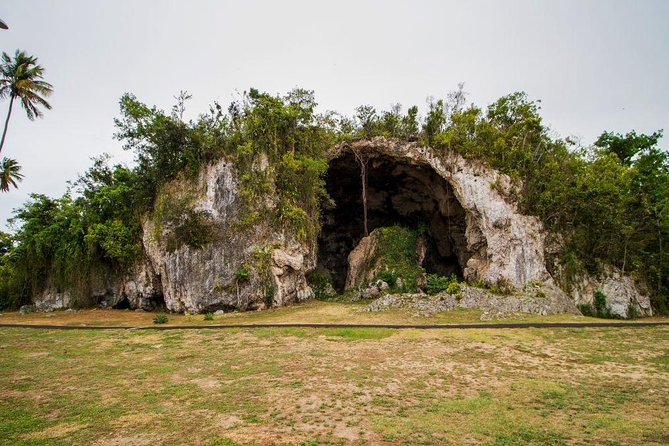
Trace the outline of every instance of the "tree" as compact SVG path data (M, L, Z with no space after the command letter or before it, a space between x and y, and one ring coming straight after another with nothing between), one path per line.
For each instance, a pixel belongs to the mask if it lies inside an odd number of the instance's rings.
M616 154L623 164L630 166L634 157L640 153L647 151L657 145L658 141L662 136L661 130L648 135L642 134L637 134L634 130L625 135L609 132L602 133L595 143L595 146L609 152Z
M3 158L0 164L0 190L4 192L8 192L11 186L18 188L17 183L23 180L23 175L20 173L21 167L16 160L11 159L7 158Z
M50 96L53 91L53 86L43 80L44 69L37 62L37 58L27 55L24 51L16 50L14 58L3 52L0 64L0 98L9 98L9 107L0 144L0 153L3 148L14 101L18 99L25 110L28 118L32 120L43 115L39 107L51 109L51 105L43 98Z

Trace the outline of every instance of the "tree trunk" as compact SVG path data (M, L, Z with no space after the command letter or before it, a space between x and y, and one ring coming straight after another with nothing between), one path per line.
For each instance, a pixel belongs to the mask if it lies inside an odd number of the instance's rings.
M368 227L367 204L367 168L366 163L361 163L362 196L363 204L363 209L364 229L365 237L369 235Z
M16 96L12 95L10 97L9 107L7 117L5 123L4 129L0 143L0 152L1 152L4 145L5 140L9 122L12 110L12 108L15 97Z
M364 233L365 237L369 235L368 227L367 196L367 167L368 159L366 158L355 150L351 149L356 159L360 165L361 173L362 193L363 211Z

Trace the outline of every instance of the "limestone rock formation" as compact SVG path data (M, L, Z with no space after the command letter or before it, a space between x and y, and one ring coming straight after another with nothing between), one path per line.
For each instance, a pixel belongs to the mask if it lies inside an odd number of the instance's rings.
M354 151L368 160L368 201L370 230L394 224L426 228L419 255L422 266L429 272L444 275L456 274L470 283L507 284L522 293L535 284L555 290L555 305L531 304L528 299L517 299L512 306L517 311L530 310L534 312L573 311L574 307L566 304L547 269L545 256L545 232L538 218L521 214L514 199L514 185L508 177L482 164L448 151L438 153L415 142L401 142L384 138L343 143L332 149L327 181L328 191L336 204L323 208L323 227L318 241L299 241L282 230L262 221L245 227L236 166L225 158L204 167L195 179L180 178L163 187L158 195L154 212L146 216L143 225L143 258L129 271L121 274L108 271L90 273L76 293L47 284L44 291L34 296L35 308L45 311L80 305L80 295L86 295L83 304L148 309L164 308L170 311L195 312L263 309L270 305L285 305L311 298L314 294L304 277L318 265L331 273L336 290L367 285L379 271L377 265L370 264L376 249L373 237L364 238L360 192L360 171ZM590 302L594 291L601 290L609 296L609 306L614 314L627 317L631 307L643 315L651 314L649 301L629 277L616 272L600 278L586 278L571 294L576 303ZM503 307L511 302L492 297L485 304L491 313L495 306ZM183 233L197 236L185 243ZM275 197L269 196L264 198L270 207ZM468 305L468 297L457 305ZM483 297L477 295L476 301L481 304ZM269 168L261 159L260 167Z
M182 245L172 249L166 241L174 230L160 221L160 216L154 215L144 223L144 247L153 269L159 278L166 307L171 311L199 312L238 309L260 309L273 305L284 305L312 298L312 292L305 279L305 273L315 265L314 249L306 243L299 243L264 223L248 228L238 228L242 210L236 171L233 164L223 160L204 168L194 184L176 183L158 198L179 205L185 203L187 208L204 216L213 228L213 239L203 246Z
M342 170L346 168L353 170L347 175L342 171L336 175L337 180L355 173L355 161L346 165L347 158L353 160L352 151L365 154L370 162L369 206L372 217L376 214L382 220L391 207L394 212L389 218L413 218L420 215L430 224L431 232L442 239L437 241L440 256L454 255L466 280L493 284L501 280L510 282L515 288L521 289L531 282L551 281L544 259L544 229L538 218L521 214L516 204L508 197L512 195L512 183L508 177L475 161L468 160L453 152L435 154L433 150L413 142L406 143L380 138L341 144L333 154L331 165L339 163ZM391 194L387 194L393 178L401 186ZM334 237L320 245L337 243ZM326 219L325 225L326 237L328 228Z
M380 264L378 257L378 232L374 231L368 236L363 238L348 256L348 262L349 266L346 280L345 289L349 289L366 285L376 277L380 270Z
M594 277L589 275L582 276L571 289L570 295L577 305L593 305L595 292L600 291L606 296L606 305L610 313L614 316L622 318L627 318L633 315L644 316L652 316L652 310L649 296L634 281L631 277L624 275L618 268L608 267L599 275Z
M457 295L444 292L431 296L420 293L399 295L395 294L388 294L377 299L365 307L364 311L381 311L392 308L407 308L414 311L417 316L430 316L440 312L449 311L456 309L477 309L482 310L481 320L488 320L507 317L511 315L528 314L542 315L563 314L580 314L573 302L566 293L556 287L550 286L529 286L524 290L515 292L510 295L497 295L488 290L463 285Z

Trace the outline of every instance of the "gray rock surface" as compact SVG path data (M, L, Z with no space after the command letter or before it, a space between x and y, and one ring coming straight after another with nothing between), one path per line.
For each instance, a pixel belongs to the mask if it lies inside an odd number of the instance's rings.
M428 316L457 309L479 309L483 311L481 320L487 320L507 317L512 315L523 314L549 315L554 314L580 314L573 302L567 295L558 288L551 285L531 286L524 290L515 292L510 295L497 295L488 290L462 285L461 292L457 294L439 293L435 295L427 295L422 293L410 294L386 294L365 307L362 311L382 311L393 308L406 308L414 310L414 314L421 316Z
M169 236L170 227L162 227L155 216L146 220L143 226L144 234L144 247L153 270L159 278L166 307L169 311L184 312L201 312L236 309L247 310L261 309L271 305L281 306L311 298L313 294L304 275L315 266L315 248L306 243L301 243L261 223L252 228L242 230L236 226L242 211L235 168L232 163L223 160L204 168L193 184L179 183L165 189L169 199L179 202L188 201L191 209L203 213L215 225L216 236L214 241L201 248L184 245L170 252L164 240ZM236 274L242 267L251 271L248 280L239 280Z
M631 317L630 310L640 316L652 316L650 297L631 277L624 274L616 268L607 267L599 276L583 275L572 288L570 294L576 305L593 304L595 292L600 291L606 295L607 306L612 315L622 318Z
M407 143L379 137L372 139L343 144L334 152L333 157L339 156L351 147L372 157L381 156L417 166L432 168L437 174L447 181L465 212L467 225L465 234L467 249L471 254L464 264L464 277L469 281L482 281L492 284L500 280L509 281L516 289L523 289L529 282L551 280L545 264L544 253L544 229L538 218L521 214L516 204L508 197L513 195L513 186L509 177L485 166L479 162L468 160L453 152L435 154L433 150L413 142Z

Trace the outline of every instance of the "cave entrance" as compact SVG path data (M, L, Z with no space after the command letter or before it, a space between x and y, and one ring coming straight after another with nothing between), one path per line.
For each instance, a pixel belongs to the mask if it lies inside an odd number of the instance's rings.
M463 276L463 266L472 254L468 252L465 234L466 226L465 211L457 200L450 185L428 165L415 165L378 154L369 154L367 190L368 228L370 232L377 228L396 224L415 229L425 228L427 251L422 265L428 273ZM327 190L335 206L326 205L322 210L323 224L318 243L318 265L331 273L334 287L340 292L344 289L348 267L347 257L364 236L364 225L360 166L352 152L348 151L330 161L326 179Z

